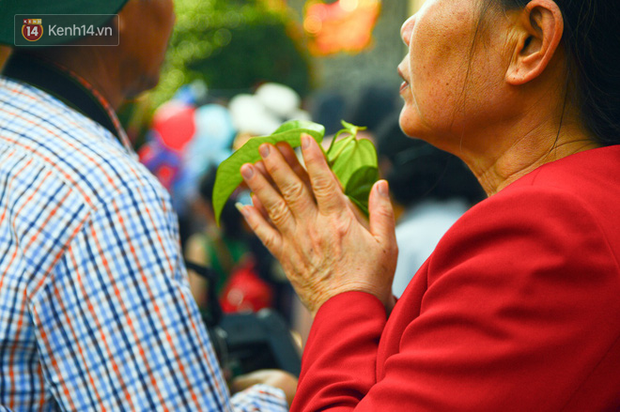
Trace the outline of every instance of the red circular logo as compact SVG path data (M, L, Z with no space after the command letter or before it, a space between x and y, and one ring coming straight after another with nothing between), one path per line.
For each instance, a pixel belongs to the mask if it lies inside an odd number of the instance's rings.
M37 41L43 36L43 27L40 19L25 19L22 28L22 34L24 38L28 41L32 42Z

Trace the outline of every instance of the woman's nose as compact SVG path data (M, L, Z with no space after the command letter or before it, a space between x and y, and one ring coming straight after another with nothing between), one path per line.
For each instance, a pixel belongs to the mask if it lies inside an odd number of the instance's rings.
M411 33L414 25L415 14L414 14L405 21L401 27L401 37L406 45L409 46L410 41L411 37Z

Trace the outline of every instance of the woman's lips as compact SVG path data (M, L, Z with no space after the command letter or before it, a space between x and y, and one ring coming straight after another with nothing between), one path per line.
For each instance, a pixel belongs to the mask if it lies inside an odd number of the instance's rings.
M403 74L403 72L401 68L399 66L397 70L399 75L403 80L404 80L400 87L400 93L401 93L408 88L409 84L409 83Z
M401 93L407 89L409 84L408 83L407 81L403 81L400 87L399 93Z

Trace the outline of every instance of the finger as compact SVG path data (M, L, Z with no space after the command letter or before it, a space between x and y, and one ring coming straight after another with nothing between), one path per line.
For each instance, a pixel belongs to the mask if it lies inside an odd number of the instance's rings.
M263 217L267 222L269 219L268 213L267 211L258 198L255 194L251 194L252 203L255 208Z
M254 164L258 172L260 172L265 178L275 189L279 191L275 183L267 171L263 161L259 161Z
M267 211L260 201L260 200L253 192L249 195L251 196L252 204L263 217L271 225L270 219ZM254 164L258 172L262 173L262 174L277 191L277 188L272 180L268 179L269 175L266 171L265 167L262 161L260 161ZM247 184L243 183L247 186Z
M305 163L319 210L323 214L329 214L346 208L346 199L339 182L329 167L321 149L314 139L305 133L302 137L302 152Z
M267 171L274 181L293 215L298 218L304 219L308 218L316 207L311 193L303 182L293 171L279 150L274 146L270 144L263 144L258 148ZM263 204L269 212L269 206L263 202Z
M387 181L381 180L374 184L369 199L369 208L370 230L371 234L383 244L392 246L389 249L395 249L396 242L395 231L395 221L393 209L389 196L389 189Z
M257 209L256 207L248 205L242 205L238 202L236 206L244 218L249 227L253 231L263 244L275 257L279 256L279 252L282 244L282 239L281 235Z
M309 189L311 186L309 177L306 170L302 165L299 160L295 152L288 143L284 142L278 142L276 146L283 156L291 168L300 178L306 185Z
M276 227L281 232L294 229L294 218L286 202L273 186L268 182L263 174L259 173L254 165L247 163L241 167L241 174L248 186L267 211L270 219Z
M352 210L357 221L359 223L367 230L370 231L369 226L368 218L367 218L356 204L351 201L349 197L345 197L345 200L350 209Z

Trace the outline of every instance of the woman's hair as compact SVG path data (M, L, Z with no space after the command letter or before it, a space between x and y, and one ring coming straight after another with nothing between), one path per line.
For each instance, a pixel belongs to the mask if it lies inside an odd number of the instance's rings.
M554 0L562 12L564 23L564 31L562 41L567 57L567 81L569 88L567 97L579 111L583 123L599 143L605 145L620 144L620 0ZM530 0L482 0L482 14L491 6L496 5L505 10L512 10L525 7Z

